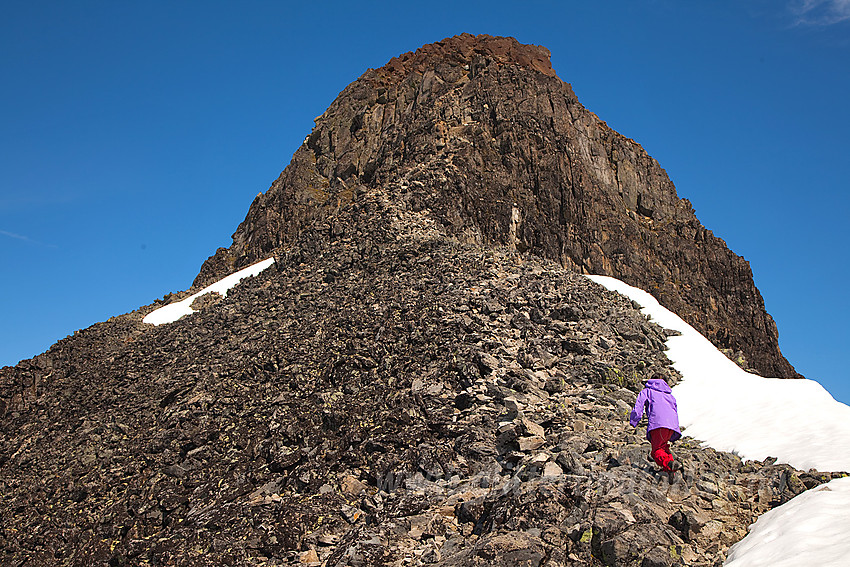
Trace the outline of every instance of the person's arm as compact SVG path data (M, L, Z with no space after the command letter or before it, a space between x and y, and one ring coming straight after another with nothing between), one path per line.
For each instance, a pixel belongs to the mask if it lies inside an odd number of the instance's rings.
M632 427L636 427L643 416L645 404L647 400L648 394L646 389L643 389L638 396L634 408L631 412L629 422Z

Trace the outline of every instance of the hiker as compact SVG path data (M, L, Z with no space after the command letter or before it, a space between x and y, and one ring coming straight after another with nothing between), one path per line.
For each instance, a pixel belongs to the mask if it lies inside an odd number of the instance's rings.
M652 379L649 379L637 398L634 408L631 412L629 421L631 426L637 427L646 409L647 419L647 431L646 436L652 446L651 455L657 465L666 472L670 473L681 468L681 464L671 455L669 443L674 442L681 437L677 409L677 403L671 389L663 375L655 374Z

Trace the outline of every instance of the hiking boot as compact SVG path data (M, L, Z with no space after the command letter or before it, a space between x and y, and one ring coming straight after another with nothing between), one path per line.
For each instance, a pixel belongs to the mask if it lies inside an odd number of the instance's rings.
M681 463L677 460L673 459L669 464L669 471L674 472L681 469L682 467Z

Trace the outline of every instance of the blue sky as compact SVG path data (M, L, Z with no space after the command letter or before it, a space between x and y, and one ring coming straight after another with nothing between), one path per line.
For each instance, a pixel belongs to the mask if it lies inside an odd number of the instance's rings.
M801 373L824 384L838 399L850 403L850 378L844 358L849 310L846 299L850 145L850 1L799 0L544 2L324 2L309 6L303 2L60 2L4 0L0 26L0 267L0 366L39 354L70 333L189 286L203 261L220 246L226 246L255 195L268 189L334 96L369 67L378 67L396 55L461 32L507 35L549 48L557 75L571 84L582 103L619 132L638 141L666 169L682 197L691 200L702 223L750 262L768 310L778 323L782 351Z

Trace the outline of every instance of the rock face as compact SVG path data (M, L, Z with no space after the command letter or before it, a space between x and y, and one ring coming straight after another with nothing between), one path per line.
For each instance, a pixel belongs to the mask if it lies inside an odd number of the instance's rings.
M643 379L657 372L678 380L663 351L667 332L644 318L632 302L589 281L579 271L608 270L623 277L652 278L625 260L640 255L649 274L665 274L679 263L664 264L675 242L684 261L731 279L716 288L688 273L690 287L657 287L696 313L698 284L724 321L757 319L756 310L727 310L753 289L744 263L700 226L654 162L583 109L548 66L548 52L506 39L460 36L401 57L349 86L323 117L278 181L253 203L229 250L221 250L203 266L197 285L274 253L274 267L242 282L225 296L194 301L195 314L156 328L141 321L152 309L187 296L185 291L79 332L31 360L0 370L0 562L4 565L242 565L411 566L718 565L756 516L839 473L800 472L772 461L750 462L705 448L687 436L673 447L686 469L671 482L648 459L643 431L627 427L627 415Z
M469 241L503 245L556 261L577 272L610 275L646 290L722 348L741 352L754 370L768 376L793 377L798 375L780 353L777 330L754 284L749 264L699 223L688 200L679 199L665 171L637 143L618 134L579 103L570 86L555 75L545 48L520 44L512 39L464 34L395 58L378 70L369 70L345 89L322 116L277 181L254 201L229 250L222 249L204 265L195 283L206 283L285 247L305 226L326 220L333 211L351 201L354 191L379 187L414 209L428 209L450 234Z

